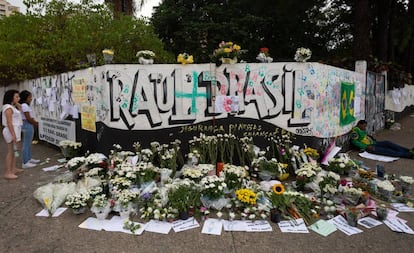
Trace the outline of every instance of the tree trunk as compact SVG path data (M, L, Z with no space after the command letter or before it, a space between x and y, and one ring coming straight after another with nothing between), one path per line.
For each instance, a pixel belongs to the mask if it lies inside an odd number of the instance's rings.
M370 39L371 23L371 12L370 7L369 0L361 0L355 1L354 12L354 32L353 37L354 35L353 46L353 56L355 60L368 60L368 58L371 53Z
M122 13L122 14L127 15L133 15L134 11L134 5L133 0L105 0L106 3L112 4L115 17L116 16L117 16Z
M377 28L377 43L376 50L377 56L380 61L388 61L389 56L388 53L389 46L388 42L389 40L390 18L392 10L393 0L379 0L375 3L377 3L377 11L376 16L378 21Z

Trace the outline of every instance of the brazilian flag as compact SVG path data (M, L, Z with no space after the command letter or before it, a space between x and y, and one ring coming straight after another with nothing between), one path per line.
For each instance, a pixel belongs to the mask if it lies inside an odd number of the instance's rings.
M355 121L354 113L354 109L355 87L355 83L341 82L341 99L340 120L340 125L342 126L347 125Z

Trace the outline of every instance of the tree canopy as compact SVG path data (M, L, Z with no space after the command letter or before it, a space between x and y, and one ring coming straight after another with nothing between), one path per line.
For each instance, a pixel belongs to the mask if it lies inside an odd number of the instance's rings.
M232 41L248 51L242 58L247 61L254 62L260 47L269 47L271 56L277 61L291 61L297 47L306 47L312 50L312 61L318 61L346 68L353 68L355 60L368 60L369 70L378 71L386 69L401 76L400 82L410 83L407 73L414 73L414 49L414 28L413 1L391 0L312 0L307 1L295 0L286 1L272 0L258 0L254 1L242 0L164 0L155 11L151 20L155 30L164 43L166 48L176 54L185 52L193 54L196 62L209 62L213 51L221 41Z
M116 19L107 5L95 4L91 1L83 1L80 5L61 0L54 0L45 5L38 5L44 1L34 0L29 2L27 15L17 14L0 19L0 84L7 85L14 82L88 67L86 54L96 54L98 64L103 64L102 50L107 48L115 51L114 63L138 63L138 58L134 56L138 50L151 49L156 53L156 62L174 62L174 56L163 49L163 44L154 33L152 26L144 20L125 15L119 15Z

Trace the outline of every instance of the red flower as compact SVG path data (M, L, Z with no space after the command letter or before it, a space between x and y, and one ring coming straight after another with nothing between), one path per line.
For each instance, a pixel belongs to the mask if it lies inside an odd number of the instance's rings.
M260 52L264 53L268 53L269 51L270 50L266 47L262 47L264 48L260 48Z

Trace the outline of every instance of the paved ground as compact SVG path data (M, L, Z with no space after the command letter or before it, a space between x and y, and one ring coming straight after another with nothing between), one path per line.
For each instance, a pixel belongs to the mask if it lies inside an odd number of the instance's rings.
M200 252L319 252L323 251L338 252L411 252L414 245L414 235L402 234L393 232L384 225L371 229L360 228L365 232L352 236L348 236L339 231L325 238L313 232L306 234L295 234L281 233L278 227L272 223L273 232L257 233L233 232L223 232L221 236L216 236L201 234L201 228L177 233L171 231L169 235L164 235L146 232L140 236L136 236L120 233L86 230L77 226L92 214L88 213L76 216L70 212L66 212L57 218L42 218L33 216L42 209L40 205L32 196L33 191L38 187L49 182L62 171L44 172L40 168L56 164L61 155L59 150L47 144L42 143L33 146L35 158L51 158L50 164L27 170L17 180L11 181L0 179L0 252ZM414 147L414 115L402 118L399 122L403 127L398 131L383 130L375 135L378 140L390 140L408 147ZM383 164L387 172L414 176L414 160L406 159L401 159L395 162ZM4 174L5 143L1 136L0 145L0 174ZM414 213L403 213L398 216L406 219L410 227L414 228ZM374 168L377 162L359 158L369 167ZM352 152L350 156L357 157L357 153Z

